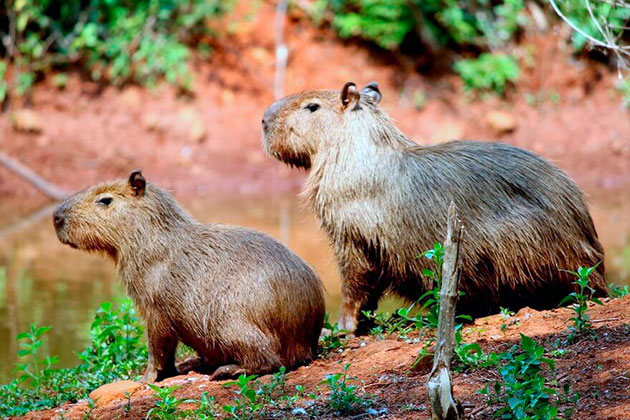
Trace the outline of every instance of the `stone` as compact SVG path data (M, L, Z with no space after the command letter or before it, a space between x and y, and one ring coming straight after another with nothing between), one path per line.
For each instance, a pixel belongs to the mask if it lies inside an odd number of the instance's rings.
M38 114L34 111L29 109L21 109L14 111L11 115L12 126L16 131L30 133L41 133L43 129L41 121Z
M188 127L188 141L195 143L200 143L204 141L207 133L203 120L197 111L192 108L188 107L183 109L179 113L179 117L185 122Z
M454 121L446 121L438 126L437 130L434 131L431 135L431 143L440 143L461 139L463 136L464 131L461 125Z
M498 134L502 134L512 132L518 127L515 120L509 113L502 111L494 110L487 113L485 120L486 124L495 132Z
M126 399L126 392L130 395L146 386L142 383L128 380L123 380L104 385L92 391L89 396L94 402L96 407L103 407L108 405L113 401Z

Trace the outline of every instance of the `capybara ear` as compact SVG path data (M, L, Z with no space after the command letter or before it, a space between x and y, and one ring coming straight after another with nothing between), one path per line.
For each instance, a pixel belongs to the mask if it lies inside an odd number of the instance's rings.
M341 102L344 109L350 108L354 108L354 105L358 102L360 98L360 94L357 88L355 83L351 82L347 82L343 87L341 93Z
M130 174L129 181L130 186L133 191L135 196L139 197L140 196L144 196L146 187L146 181L140 169L136 169Z
M361 95L366 97L373 102L378 104L382 100L382 95L379 89L377 82L371 81L362 88Z

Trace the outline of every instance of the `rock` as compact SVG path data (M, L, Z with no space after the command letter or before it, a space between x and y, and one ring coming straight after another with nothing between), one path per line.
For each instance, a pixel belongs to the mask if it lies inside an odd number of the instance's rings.
M197 111L192 108L183 108L179 113L180 118L188 125L188 140L194 143L200 143L204 141L207 133L204 123L201 117Z
M151 112L143 115L142 119L142 123L145 128L149 131L162 132L166 131L166 127L162 122L160 115L156 113Z
M109 405L112 401L126 399L126 392L130 395L139 390L144 388L144 384L139 382L126 380L110 383L102 386L92 391L89 396L94 402L97 407L103 407Z
M462 126L458 123L454 121L448 121L439 125L439 127L436 131L432 133L431 138L431 143L440 143L463 138L463 130Z
M509 114L503 111L494 110L489 112L486 116L485 121L488 126L494 131L498 134L502 134L511 132L515 130L517 126L516 122L513 117Z
M41 121L37 113L32 110L28 109L21 109L14 111L11 115L11 119L13 127L16 131L22 132L33 133L41 133L43 128Z
M121 94L120 98L122 102L131 107L136 108L142 106L142 99L140 89L134 86L130 86L125 88Z

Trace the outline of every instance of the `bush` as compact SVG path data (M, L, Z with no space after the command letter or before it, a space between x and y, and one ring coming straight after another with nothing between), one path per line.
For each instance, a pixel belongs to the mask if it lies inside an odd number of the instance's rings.
M369 0L320 0L316 10L322 9L321 2L326 3L324 8L333 12L332 25L342 37L359 37L370 41L385 49L393 50L398 49L407 38L418 37L429 43L437 42L443 45L471 45L483 48L501 45L511 39L525 21L523 13L524 6L522 0L505 0L497 2L482 1L469 3L456 0L410 0L391 0L387 1Z
M516 81L519 76L519 69L517 61L513 57L503 54L494 54L484 53L475 59L471 59L461 60L455 63L454 68L456 72L460 75L467 89L482 90L492 90L499 94L503 94L508 83Z
M623 33L629 33L627 24L630 19L630 6L621 2L594 1L586 3L582 0L555 0L555 3L568 20L580 29L584 34L574 30L573 29L571 41L573 46L576 51L582 50L588 43L588 39L583 35L585 34L599 41L607 43L600 28L609 32L609 39L617 39ZM587 3L591 9L590 13L586 5Z
M209 0L141 0L134 2L122 0L95 0L88 2L80 0L20 0L11 2L3 2L0 9L0 29L4 35L0 54L8 59L13 65L15 76L11 87L14 94L23 95L35 81L37 75L54 68L76 65L88 72L93 80L110 82L118 86L129 81L151 86L162 76L170 83L186 89L191 87L192 79L188 69L188 54L187 44L199 42L203 35L211 35L207 26L207 21L221 16L231 8L235 1Z
M0 386L0 417L20 416L30 411L57 406L66 401L76 401L87 396L91 390L117 379L128 379L136 377L147 361L147 349L141 340L143 330L130 300L126 300L117 309L107 302L102 304L91 327L92 344L78 355L82 363L73 368L61 369L52 367L58 361L56 356L42 357L39 352L44 334L52 327L38 327L32 324L28 332L21 333L16 337L20 342L19 356L25 361L16 365L19 377L8 384Z

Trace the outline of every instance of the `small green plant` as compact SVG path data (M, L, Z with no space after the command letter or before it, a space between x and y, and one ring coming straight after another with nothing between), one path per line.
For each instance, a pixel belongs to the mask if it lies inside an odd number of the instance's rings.
M58 362L58 357L54 356L48 356L43 359L39 357L39 350L42 345L41 336L53 327L47 326L38 327L31 323L29 331L21 333L17 335L17 340L20 340L18 354L19 356L28 358L28 362L16 364L16 371L22 373L19 378L20 382L25 383L29 380L31 386L37 387L44 385L53 372L52 365Z
M357 379L348 375L348 370L351 364L346 364L343 368L343 372L328 375L319 385L325 385L329 388L330 392L328 403L330 408L338 415L343 415L353 413L369 406L372 402L367 398L359 395L357 386L350 383L356 381Z
M427 268L423 270L423 274L432 282L433 287L421 296L418 302L422 302L420 311L425 312L423 322L428 326L434 329L438 326L440 306L440 292L442 280L442 269L444 254L444 249L442 244L436 242L433 248L426 251L416 257L417 258L424 257L435 262L436 267L435 271Z
M347 340L343 336L345 333L345 331L341 330L337 322L331 324L329 320L329 313L326 313L324 319L323 328L328 330L329 334L324 335L320 337L320 352L322 356L326 356L333 351L343 348L346 344Z
M503 94L508 83L517 81L519 74L518 62L511 56L504 54L498 54L483 53L477 58L460 60L455 63L454 68L455 72L459 74L463 81L466 88L471 90L486 91L492 90L498 94Z
M559 412L561 404L570 404L563 414L569 417L579 396L570 392L569 383L564 383L562 395L558 390L559 386L556 380L548 377L554 373L555 367L554 361L544 357L544 348L528 337L521 334L520 349L516 345L507 351L499 354L490 353L487 365L497 366L501 379L495 382L493 387L487 386L479 392L487 396L489 405L497 405L497 410L493 413L493 418L520 420L532 419L549 420L560 419Z
M146 419L172 419L183 418L187 414L183 411L178 410L179 406L184 403L191 403L195 400L177 398L174 393L179 387L175 385L170 387L160 387L156 385L148 384L147 385L150 389L154 391L157 398L155 403L155 407L152 408L147 412Z
M197 407L192 413L191 417L200 420L214 420L218 418L216 405L214 396L209 396L207 391L204 391L202 394Z
M615 283L611 283L608 285L609 291L609 296L613 298L620 298L624 297L630 293L630 289L628 285L624 285L623 288L619 285L613 284Z
M221 408L232 418L242 420L255 419L263 406L258 393L254 386L256 382L257 375L251 375L241 374L236 381L231 381L227 382L222 386L229 387L234 386L237 388L235 392L237 396L234 399L234 404L229 405L225 405Z
M571 327L572 333L570 339L585 332L592 332L592 323L588 314L588 301L593 302L599 305L603 305L601 301L593 296L594 290L589 284L589 277L592 272L600 263L589 268L579 267L576 272L571 271L567 271L575 276L577 279L573 284L578 285L578 291L570 294L561 301L560 306L568 302L572 302L572 308L574 312L574 316L570 319L574 322Z
M455 362L454 366L454 370L458 371L462 371L470 369L475 369L484 366L488 360L488 355L486 354L478 343L467 343L463 342L461 331L462 325L458 324L455 328L455 339L456 343L454 349Z

